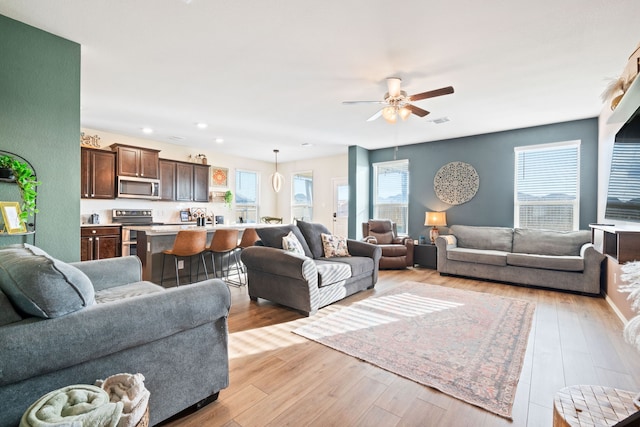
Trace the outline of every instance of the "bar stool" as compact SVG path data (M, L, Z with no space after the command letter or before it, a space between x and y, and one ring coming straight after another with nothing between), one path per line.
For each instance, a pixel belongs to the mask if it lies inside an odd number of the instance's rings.
M246 248L254 245L256 241L260 240L260 239L255 228L246 228L243 233L241 237L240 243L236 247L237 251L241 254L242 250ZM243 263L240 263L240 267L242 272L244 276L244 284L248 283L247 282L247 275L245 267Z
M195 255L199 255L203 264L205 272L205 276L208 280L208 275L204 255L206 248L207 231L203 229L201 230L180 230L176 235L173 248L169 249L163 251L163 257L161 281L161 286L164 280L165 262L166 256L170 255L174 257L175 270L176 276L176 286L180 286L179 279L178 258L189 258L189 280L192 280L191 258ZM199 276L199 265L198 263L197 276Z
M226 281L231 284L236 284L228 280L228 276L230 268L230 260L231 254L233 254L238 275L240 277L240 272L239 265L236 253L236 249L238 245L238 229L217 229L214 233L210 246L206 250L211 253L214 277L217 277L215 262L215 255L220 254L220 261L221 275L224 280L226 276ZM227 273L225 277L223 263L225 254L227 257Z

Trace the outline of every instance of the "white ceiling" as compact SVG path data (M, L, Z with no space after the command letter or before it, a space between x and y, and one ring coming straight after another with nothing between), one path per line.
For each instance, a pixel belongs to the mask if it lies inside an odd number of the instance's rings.
M351 144L371 149L424 142L598 116L602 106L600 95L611 78L617 78L640 40L640 0L421 0L392 2L377 0L328 0L317 2L298 0L0 0L0 13L82 44L81 123L83 127L140 137L143 126L155 129L150 139L186 144L239 156L272 161L274 147L280 149L279 161L285 161L345 153ZM382 100L389 75L403 78L402 88L411 94L453 85L456 93L415 103L432 113L424 118L412 116L405 122L391 125L382 120L366 121L380 106L373 104L343 105L342 100ZM448 123L435 124L431 120L447 116ZM195 128L196 121L209 124L206 130ZM215 144L216 137L224 138L224 144Z

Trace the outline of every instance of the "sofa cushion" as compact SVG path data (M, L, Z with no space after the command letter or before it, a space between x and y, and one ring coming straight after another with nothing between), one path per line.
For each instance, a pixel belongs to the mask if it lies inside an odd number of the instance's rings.
M348 257L350 256L347 245L346 238L325 233L321 233L321 235L324 251L324 255L326 258L341 257Z
M379 245L382 250L382 257L401 257L407 255L407 246L399 244L390 244L386 245Z
M514 266L527 267L551 270L570 271L580 272L584 270L584 259L579 256L556 256L532 254L510 253L507 256L507 264Z
M117 286L97 291L95 295L96 303L100 304L117 301L147 294L166 291L163 287L147 281L141 281L119 286Z
M6 325L12 323L22 320L22 316L17 312L11 303L8 297L0 290L0 326Z
M350 265L343 263L322 261L316 262L316 266L318 273L318 287L323 287L351 278L351 269Z
M77 268L52 257L42 250L29 244L10 246L0 249L0 287L9 298L15 307L27 314L43 318L55 318L81 309L88 306L95 304L94 289L89 278Z
M295 222L304 237L314 258L319 258L324 256L324 252L323 243L321 237L321 233L330 234L332 233L322 224L318 223L312 223L299 220Z
M315 261L317 265L322 262L341 263L348 264L351 269L351 276L355 277L366 274L371 274L375 267L374 260L373 258L357 256L352 256L348 257L323 258Z
M473 263L494 265L501 266L506 266L507 262L507 252L502 251L462 248L458 247L447 250L447 259L456 261L460 261Z
M291 230L286 236L282 237L282 248L287 251L295 253L301 255L305 256L304 250L300 241Z
M284 226L266 227L257 228L257 232L264 246L282 249L282 237L286 236L291 231L293 232L300 242L306 256L313 257L312 253L306 241L299 228L294 225L282 225Z
M550 230L522 229L518 228L514 230L513 245L513 252L518 253L548 255L563 256L579 256L582 246L591 241L591 235L590 231L585 230L565 232Z
M456 237L458 247L477 249L484 249L508 252L512 252L513 229L504 227L486 227L458 225L454 225L450 227L450 233Z

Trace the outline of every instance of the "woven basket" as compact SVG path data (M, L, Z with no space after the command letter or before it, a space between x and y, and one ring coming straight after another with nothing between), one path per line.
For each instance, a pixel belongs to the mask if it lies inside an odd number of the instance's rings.
M137 427L149 427L149 407L147 404L147 407L143 416L139 422L136 426Z

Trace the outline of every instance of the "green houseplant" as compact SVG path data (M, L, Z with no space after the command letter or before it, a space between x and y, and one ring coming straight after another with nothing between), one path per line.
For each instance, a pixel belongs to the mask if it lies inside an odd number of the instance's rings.
M20 219L26 224L28 217L38 213L36 202L37 193L36 188L40 183L37 179L33 171L26 162L22 162L9 155L4 155L0 157L0 169L6 169L11 172L19 189L22 199Z
M231 209L231 204L233 200L233 193L229 190L227 190L224 195L224 204L228 207L226 208Z

